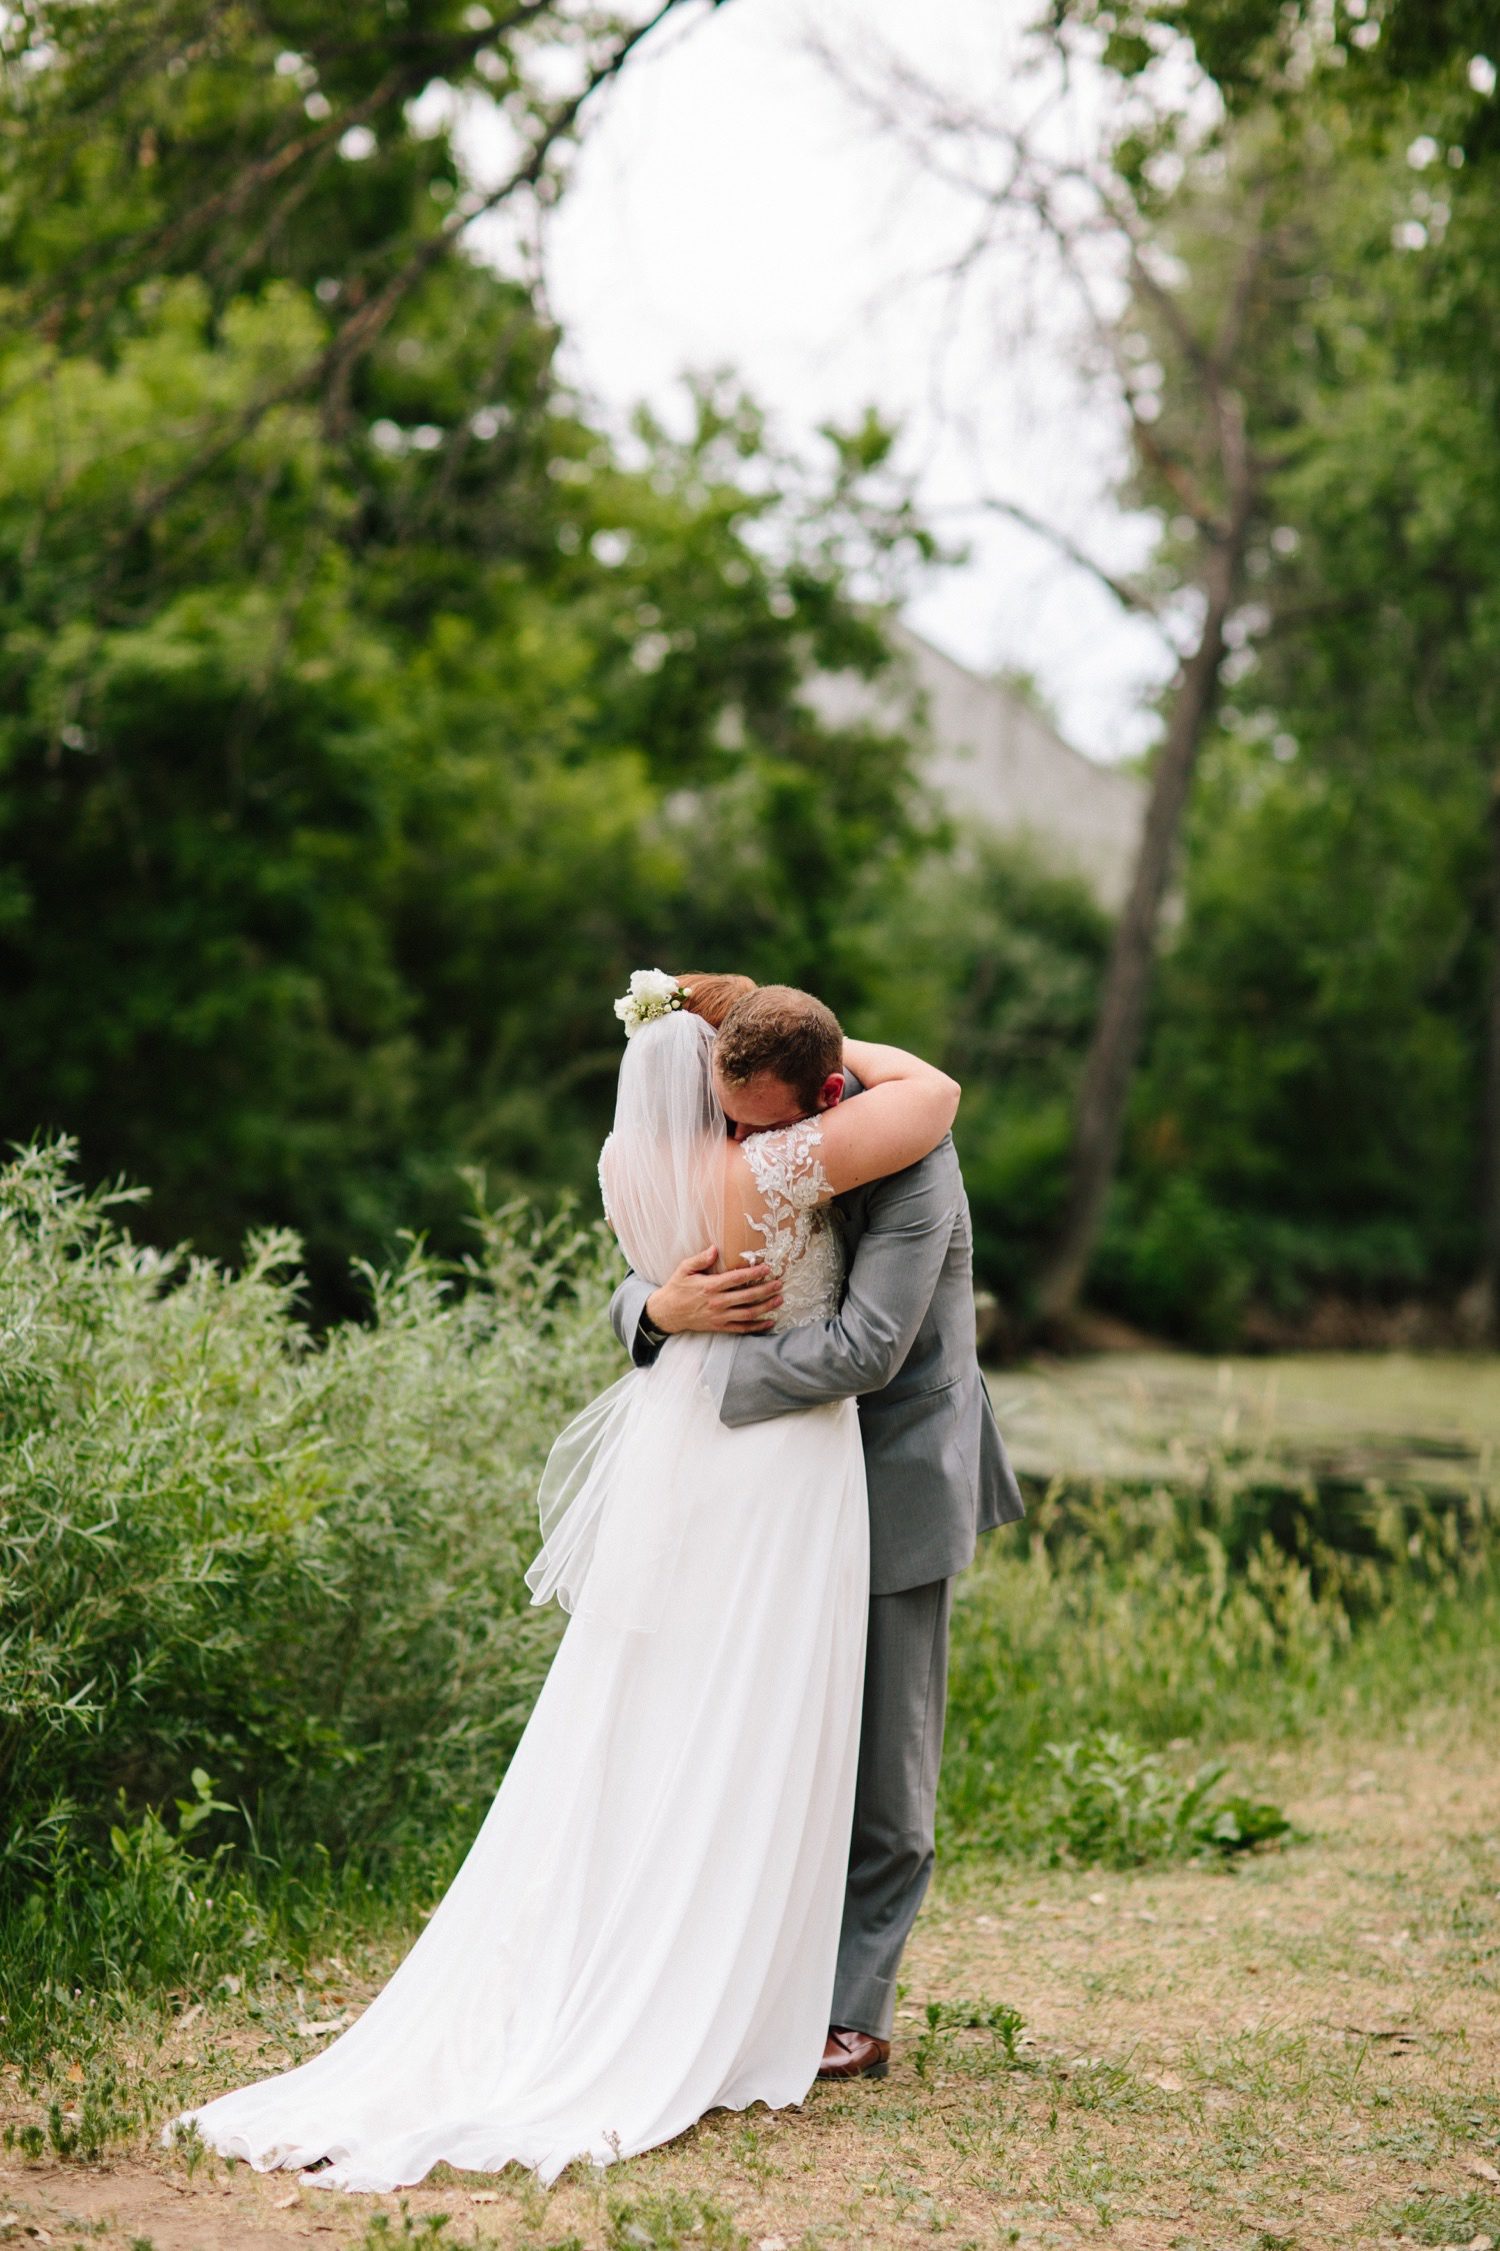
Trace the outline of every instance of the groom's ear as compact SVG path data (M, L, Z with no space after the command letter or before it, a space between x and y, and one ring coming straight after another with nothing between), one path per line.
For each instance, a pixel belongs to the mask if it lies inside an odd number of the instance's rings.
M820 1090L817 1107L820 1112L830 1110L838 1105L844 1097L846 1090L846 1082L842 1072L837 1072L826 1078Z

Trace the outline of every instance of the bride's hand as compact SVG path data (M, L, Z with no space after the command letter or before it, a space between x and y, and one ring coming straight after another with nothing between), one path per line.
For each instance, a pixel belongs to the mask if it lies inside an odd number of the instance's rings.
M711 1246L681 1262L666 1282L649 1295L645 1305L646 1319L664 1333L758 1333L770 1328L782 1300L782 1286L763 1262L720 1274L711 1271L718 1259L717 1246Z

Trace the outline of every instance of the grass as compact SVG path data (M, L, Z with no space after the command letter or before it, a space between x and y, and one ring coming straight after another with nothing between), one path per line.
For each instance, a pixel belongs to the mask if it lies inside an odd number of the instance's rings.
M150 2145L146 2123L180 2094L278 2063L298 2004L293 1990L252 2018L244 1996L219 1996L196 2019L142 2012L119 2044L132 2059L142 2121L100 2161L5 2159L3 2204L68 2242L65 2220L107 2224L106 2251L145 2233L161 2251L248 2251L305 2240L365 2251L397 2242L503 2246L505 2251L644 2251L655 2246L916 2246L1069 2245L1098 2238L1127 2251L1217 2251L1220 2246L1464 2243L1492 2228L1497 2188L1469 2168L1500 2160L1500 1699L1469 1696L1457 1671L1442 1694L1375 1736L1353 1729L1241 1754L1291 1813L1298 1841L1226 1869L1187 1861L1105 1871L967 1859L945 1870L909 1951L889 2080L817 2091L801 2112L720 2114L616 2175L575 2170L547 2194L523 2177L439 2174L400 2197L348 2201L288 2186L206 2155L196 2168ZM304 1986L311 2008L375 1989L392 1953L372 1947L348 1976L328 1962ZM9 2078L0 2107L33 2113L45 2090L24 2094Z

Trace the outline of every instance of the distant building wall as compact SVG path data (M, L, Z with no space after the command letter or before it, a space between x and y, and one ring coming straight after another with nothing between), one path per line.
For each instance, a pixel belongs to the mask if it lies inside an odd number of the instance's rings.
M874 687L851 674L825 676L814 684L814 702L831 723L910 724L914 711L924 713L928 751L923 771L959 825L971 821L1003 836L1028 835L1053 864L1084 876L1102 904L1116 911L1124 902L1144 816L1146 788L1138 776L1100 764L1073 748L1014 688L969 671L902 624L891 629L904 679Z

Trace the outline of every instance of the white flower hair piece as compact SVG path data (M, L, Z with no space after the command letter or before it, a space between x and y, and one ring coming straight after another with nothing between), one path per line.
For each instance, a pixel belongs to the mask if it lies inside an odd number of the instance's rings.
M665 1015L683 1010L689 997L672 977L658 968L632 972L628 992L614 1002L614 1013L623 1024L628 1041L643 1025Z

